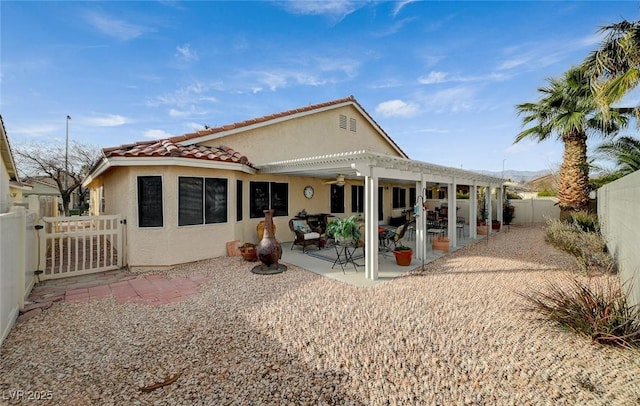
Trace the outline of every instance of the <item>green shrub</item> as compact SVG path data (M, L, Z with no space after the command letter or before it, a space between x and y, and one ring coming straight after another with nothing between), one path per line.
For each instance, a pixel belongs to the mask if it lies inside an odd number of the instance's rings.
M468 193L461 192L457 192L456 194L456 198L459 199L468 199L470 198L470 194Z
M556 191L548 190L538 191L538 197L552 197L557 195L557 193Z
M606 245L604 240L599 232L586 231L575 221L566 222L558 219L548 219L545 231L545 241L557 248L570 254L575 257L580 268L585 272L593 268L610 271L614 269L614 263L613 259L606 250Z
M591 278L586 282L574 277L566 282L548 282L546 288L539 290L534 290L524 293L518 292L528 302L522 309L537 314L538 321L549 321L563 328L589 337L598 343L623 347L640 347L640 309L636 306L629 306L627 296L620 287L609 278Z
M596 214L586 211L575 211L570 214L570 218L573 223L580 227L583 231L588 232L600 232L597 216Z

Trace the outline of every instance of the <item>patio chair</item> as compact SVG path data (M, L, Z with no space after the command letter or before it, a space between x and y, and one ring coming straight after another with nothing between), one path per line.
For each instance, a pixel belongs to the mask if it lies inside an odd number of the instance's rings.
M319 227L312 229L305 220L297 219L289 219L289 227L294 234L295 238L292 244L291 249L295 246L298 245L303 247L303 253L306 252L306 247L310 245L315 245L320 251L321 247L320 238L321 240L321 228Z
M401 241L404 237L407 227L409 223L404 224L397 227L398 228L388 230L382 237L380 243L381 241L382 246L386 251L390 251L394 249L399 245L401 245Z

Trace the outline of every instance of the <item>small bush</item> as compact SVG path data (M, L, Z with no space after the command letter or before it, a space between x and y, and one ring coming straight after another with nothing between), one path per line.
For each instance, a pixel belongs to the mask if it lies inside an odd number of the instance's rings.
M588 232L600 232L597 216L596 214L586 211L575 211L570 214L570 221L580 227L583 231Z
M518 292L527 302L523 310L537 314L540 321L550 321L563 328L589 337L598 343L622 347L640 347L640 311L637 306L629 306L627 296L618 285L608 278L591 278L587 283L576 278L571 278L568 283L560 282L549 282L544 290L533 290L526 293Z
M599 232L584 231L583 226L579 225L576 221L570 221L566 222L558 219L548 219L545 234L545 241L551 244L555 247L572 255L575 257L580 268L585 272L595 268L601 271L605 270L609 271L614 269L614 263L613 259L606 251L606 245L604 240Z
M553 197L557 195L557 193L556 191L548 190L538 191L538 197Z

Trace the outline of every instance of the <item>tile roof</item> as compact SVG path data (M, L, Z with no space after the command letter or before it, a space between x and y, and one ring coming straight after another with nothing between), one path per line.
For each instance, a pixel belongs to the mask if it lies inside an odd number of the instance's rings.
M169 138L173 142L181 142L196 138L241 128L252 125L263 123L272 120L300 113L307 112L347 102L353 102L357 104L357 102L353 96L321 103L310 105L300 108L289 110L260 117L212 128L209 128L195 132Z
M223 162L235 163L252 166L247 157L241 154L233 149L226 146L212 147L195 144L182 146L183 145L177 145L170 139L156 141L138 142L111 148L104 148L103 152L106 158L113 157L176 157Z
M194 133L189 133L169 138L172 142L179 143L193 139L249 126L268 122L268 121L310 111L316 110L349 102L355 104L372 123L380 130L392 145L408 159L408 156L400 147L382 128L357 101L353 95L347 97L317 104L313 104L303 107L272 114L235 123L212 128L208 128Z

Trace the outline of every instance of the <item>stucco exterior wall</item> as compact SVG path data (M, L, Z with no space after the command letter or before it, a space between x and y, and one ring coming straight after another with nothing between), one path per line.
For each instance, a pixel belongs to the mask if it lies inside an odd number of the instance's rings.
M11 201L9 183L10 179L7 168L3 160L0 158L0 213L8 212L9 208L9 202Z
M338 153L342 152L364 150L400 156L393 148L359 112L352 105L316 113L227 136L201 143L210 146L226 145L247 156L252 163L259 164L296 158ZM347 115L347 129L340 128L340 115ZM356 119L356 132L350 131L349 122L351 118Z
M621 281L630 291L630 301L632 305L640 305L640 251L638 247L639 242L640 218L637 207L640 200L640 170L601 187L597 192L597 208L600 225L609 250L616 260Z

